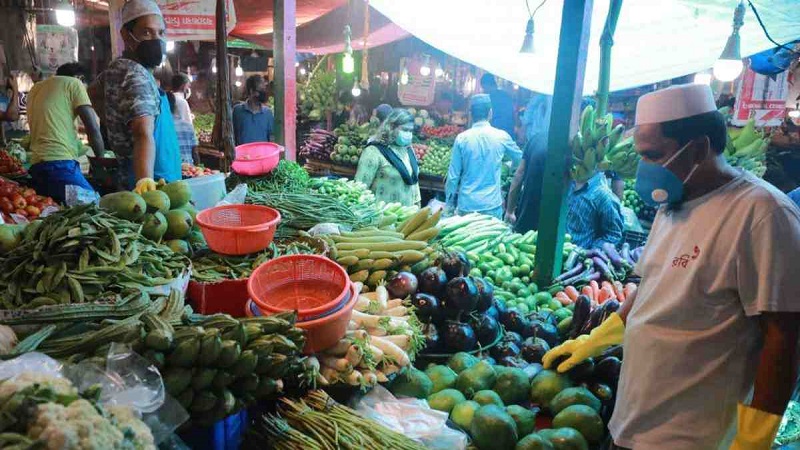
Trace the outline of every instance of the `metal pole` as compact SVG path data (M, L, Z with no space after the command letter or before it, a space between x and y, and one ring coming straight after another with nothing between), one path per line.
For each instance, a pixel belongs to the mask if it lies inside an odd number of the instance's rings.
M285 158L292 161L296 160L296 77L295 64L296 42L296 21L295 17L296 7L295 0L273 0L274 9L273 22L273 43L275 66L275 136L274 140L285 147Z
M548 138L548 147L543 180L542 197L537 249L535 259L536 277L540 286L549 285L555 275L561 272L562 256L567 208L567 196L570 183L568 173L571 163L571 153L570 140L577 128L587 58L593 0L571 0L563 3L560 38L551 116Z

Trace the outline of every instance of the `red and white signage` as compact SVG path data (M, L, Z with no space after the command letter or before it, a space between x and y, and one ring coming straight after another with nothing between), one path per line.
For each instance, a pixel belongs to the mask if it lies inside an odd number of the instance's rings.
M398 91L398 98L401 104L405 106L428 106L433 103L435 96L436 79L432 67L428 76L424 76L420 74L420 69L424 63L420 60L415 58L412 59L404 58L401 61L401 73L404 63L408 74L408 84L399 84Z
M216 0L156 0L163 14L167 27L168 38L174 40L214 40L216 24ZM236 18L233 0L226 0L227 21L226 28L229 34L236 25Z
M744 126L750 118L754 118L758 127L780 126L786 114L786 102L789 90L788 79L788 71L779 74L773 79L767 76L756 73L746 67L739 85L732 123L737 126Z

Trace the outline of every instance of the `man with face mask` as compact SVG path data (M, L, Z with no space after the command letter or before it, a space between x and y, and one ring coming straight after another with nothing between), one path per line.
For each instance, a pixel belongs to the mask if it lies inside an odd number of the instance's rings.
M800 252L800 212L786 195L751 174L731 167L722 155L727 136L725 119L717 110L709 86L695 84L670 87L641 97L637 104L635 142L641 158L635 189L647 203L660 205L648 242L635 271L643 278L637 292L627 299L622 308L590 333L556 347L545 355L542 363L549 368L560 356L570 355L556 369L565 372L588 357L599 356L609 345L624 343L624 359L614 412L609 427L613 440L609 448L643 450L769 450L796 380L798 331L800 324L800 279L797 275L796 257Z
M158 5L152 0L128 0L121 10L122 28L120 32L125 45L123 56L114 60L95 83L99 86L90 91L96 96L102 95L98 102L104 106L102 115L110 147L118 157L122 174L121 181L124 187L131 188L140 193L156 189L155 180L175 181L181 179L180 154L172 116L166 93L157 86L151 71L161 64L166 54L165 23Z
M470 108L472 127L457 136L452 149L452 154L446 182L446 205L449 213L467 214L473 211L491 215L503 219L503 200L501 190L501 173L503 157L507 155L515 166L521 161L522 152L509 134L501 129L495 128L489 123L492 113L492 104L490 96L486 94L478 94L471 97Z
M269 142L273 136L274 118L272 111L266 104L267 98L266 83L261 75L253 75L247 78L245 85L248 97L246 101L237 105L233 109L233 122L236 145L258 142Z

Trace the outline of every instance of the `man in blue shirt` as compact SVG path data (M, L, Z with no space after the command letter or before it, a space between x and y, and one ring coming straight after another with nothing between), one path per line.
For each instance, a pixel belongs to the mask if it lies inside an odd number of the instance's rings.
M501 167L504 156L508 156L515 165L519 163L522 153L518 146L507 132L493 127L489 123L492 113L492 105L489 95L479 94L472 97L470 108L473 125L470 129L459 134L454 143L446 184L446 198L448 211L460 214L479 212L502 218Z
M267 142L271 140L274 123L274 117L270 108L266 105L267 99L266 87L263 77L259 75L251 75L246 81L246 90L248 97L246 101L237 105L233 109L233 122L236 145L258 142Z
M624 222L619 201L607 185L604 173L597 173L586 183L574 183L568 201L567 231L572 237L572 242L587 249L600 247L604 243L618 244L622 240Z
M491 97L492 115L490 122L493 127L504 131L511 136L515 136L515 125L513 105L513 101L510 94L498 88L495 77L489 73L485 73L481 79L481 85L483 93L487 94Z
M793 202L799 207L800 207L800 186L789 193L788 195Z

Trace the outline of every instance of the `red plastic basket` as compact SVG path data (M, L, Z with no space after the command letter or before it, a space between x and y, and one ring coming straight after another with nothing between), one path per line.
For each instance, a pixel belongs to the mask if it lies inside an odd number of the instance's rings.
M290 310L298 311L299 320L307 320L320 317L340 306L350 291L350 281L346 272L342 267L325 257L314 255L292 255L276 258L261 265L253 271L248 282L248 290L250 297L260 309L269 314Z
M306 331L306 342L303 349L303 354L312 354L317 353L332 347L346 334L348 325L352 316L352 312L359 297L354 284L349 282L349 300L339 309L333 313L320 318L308 321L298 321L296 324L297 327ZM245 316L252 317L271 314L267 311L262 310L255 305L252 300L248 300L245 310Z
M280 213L276 210L265 206L236 204L215 207L204 210L197 214L196 219L210 249L215 252L227 255L243 255L262 251L272 243L276 229L281 219Z

